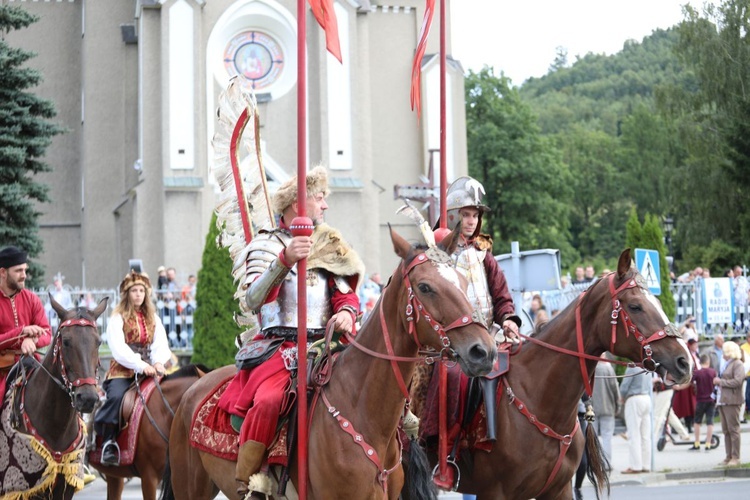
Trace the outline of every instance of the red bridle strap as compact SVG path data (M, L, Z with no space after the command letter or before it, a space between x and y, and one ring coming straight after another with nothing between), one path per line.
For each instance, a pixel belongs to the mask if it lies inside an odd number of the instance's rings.
M450 340L447 335L449 331L475 323L485 326L474 314L461 316L445 327L434 320L414 292L409 279L409 273L414 267L431 261L423 252L417 256L406 266L402 265L403 282L407 289L409 295L405 311L407 321L409 325L409 332L419 349L423 348L416 334L416 323L422 318L429 323L431 329L437 333L440 338L443 349L440 353L433 354L422 351L422 355L415 357L409 357L397 356L393 348L385 317L383 306L384 301L381 299L378 313L387 353L385 354L374 351L360 344L352 335L345 333L345 338L358 349L374 357L391 361L392 368L400 389L407 402L410 398L407 387L397 363L402 362L423 362L428 358L442 356L450 350ZM386 289L385 294L390 292Z
M60 332L63 328L76 326L97 328L96 322L83 318L76 318L74 319L67 319L60 324L57 331L53 353L53 359L56 363L59 359L61 375L69 393L72 393L73 389L85 385L97 385L99 380L95 377L78 378L72 381L68 377L65 363L63 359L63 353L61 344L62 340Z

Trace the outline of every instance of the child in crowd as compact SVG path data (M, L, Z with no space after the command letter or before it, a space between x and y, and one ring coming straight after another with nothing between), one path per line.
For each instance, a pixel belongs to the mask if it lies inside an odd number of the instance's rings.
M716 404L713 381L716 376L716 371L710 367L710 360L708 354L702 354L700 357L701 368L694 371L692 379L696 385L696 404L694 426L695 441L693 446L690 450L700 450L700 426L705 414L707 428L705 444L705 450L709 451L711 448L715 410Z

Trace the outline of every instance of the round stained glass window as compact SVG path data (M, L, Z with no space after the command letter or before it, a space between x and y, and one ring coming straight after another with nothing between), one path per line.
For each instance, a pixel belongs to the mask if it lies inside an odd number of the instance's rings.
M224 54L224 65L230 76L241 75L245 78L249 86L257 91L271 86L279 77L283 69L284 59L281 47L270 35L259 31L245 31L233 37L227 45Z

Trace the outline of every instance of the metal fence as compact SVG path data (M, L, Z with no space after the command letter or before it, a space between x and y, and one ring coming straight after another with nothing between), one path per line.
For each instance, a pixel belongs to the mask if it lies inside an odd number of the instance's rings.
M192 352L192 344L194 333L194 315L196 304L194 300L183 300L179 292L172 292L156 290L152 297L157 312L164 326L172 350L178 352L182 350ZM109 297L107 310L98 318L97 322L103 342L107 342L107 329L110 316L114 308L119 301L119 292L114 289L102 289L82 290L65 286L59 291L52 286L46 289L33 291L42 301L51 327L54 333L59 323L59 318L50 303L49 296L53 296L57 302L67 309L74 307L86 307L93 310L103 297Z
M707 338L712 338L719 333L731 336L744 336L750 329L750 310L747 301L735 304L734 315L735 319L733 324L706 324L704 320L702 279L698 279L688 283L672 283L669 290L673 295L676 306L676 314L672 320L676 325L680 325L690 316L696 319L696 331L701 335ZM577 296L589 287L591 283L570 285L564 289L539 292L546 309L551 313L562 310L575 300ZM528 303L523 306L528 310ZM528 294L527 300L530 301L530 295Z

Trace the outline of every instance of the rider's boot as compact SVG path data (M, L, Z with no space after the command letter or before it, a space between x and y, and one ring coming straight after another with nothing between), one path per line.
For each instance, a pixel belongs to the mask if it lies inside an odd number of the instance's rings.
M270 482L266 474L259 474L260 469L266 453L266 448L264 444L256 441L247 441L241 445L239 449L236 470L236 474L237 492L240 498L265 498L265 494L270 491ZM256 476L264 476L269 485L262 484L262 478ZM256 492L262 494L259 496L254 495Z

